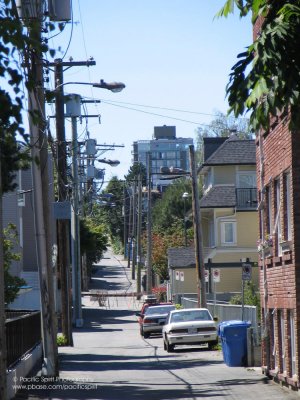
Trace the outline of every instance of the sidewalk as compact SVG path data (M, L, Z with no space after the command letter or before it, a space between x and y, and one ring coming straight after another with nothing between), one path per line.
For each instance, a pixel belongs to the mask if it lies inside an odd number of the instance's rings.
M101 328L101 321L118 317L123 318L127 315L134 315L135 311L140 309L142 301L137 300L134 295L136 292L136 281L132 279L132 267L128 268L128 262L123 260L123 256L115 255L109 249L104 255L99 265L95 265L92 279L90 285L90 292L95 291L110 294L106 298L106 302L100 307L96 298L90 295L86 295L82 297L82 311L84 323L83 328L73 328L73 347L59 347L59 378L49 378L40 376L25 379L27 387L21 390L15 398L15 400L24 399L32 400L43 399L47 400L74 399L100 399L99 386L95 385L95 377L92 377L90 372L87 374L79 369L77 364L73 361L81 358L84 353L89 359L93 359L93 347L99 346L99 332L105 335L105 330Z

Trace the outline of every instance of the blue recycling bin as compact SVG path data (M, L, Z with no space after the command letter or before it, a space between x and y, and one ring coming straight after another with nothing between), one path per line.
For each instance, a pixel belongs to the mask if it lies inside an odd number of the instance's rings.
M227 366L247 366L247 330L252 324L249 322L237 320L233 320L231 321L225 321L220 324L218 330L218 334L221 340L224 361Z

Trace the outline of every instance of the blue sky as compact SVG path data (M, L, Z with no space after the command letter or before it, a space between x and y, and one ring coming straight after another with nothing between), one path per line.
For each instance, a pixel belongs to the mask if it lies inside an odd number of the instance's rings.
M214 19L215 15L226 0L73 0L73 24L69 23L63 32L49 41L50 47L59 48L63 51L56 54L67 62L71 56L74 61L83 61L91 57L95 58L96 66L90 67L74 67L65 71L64 81L97 82L101 79L108 81L120 81L126 83L126 88L120 93L112 93L108 91L80 85L67 85L64 90L69 93L77 93L88 99L100 99L101 103L88 106L88 114L101 114L101 125L96 117L88 119L88 129L91 137L97 139L98 144L114 144L126 146L106 153L102 157L121 160L121 164L117 168L106 167L106 180L116 174L121 180L127 172L132 162L132 143L136 140L147 140L152 138L154 126L176 125L177 137L195 137L196 127L210 122L216 110L227 112L225 88L232 65L236 62L236 56L253 40L250 19L239 19L238 14L225 19ZM78 127L80 139L84 139L86 132L86 125L83 121ZM72 137L69 125L67 123L67 137ZM56 132L51 118L52 132ZM48 108L48 114L52 115L52 110ZM186 112L172 111L171 109L181 110ZM53 86L53 73L50 77Z

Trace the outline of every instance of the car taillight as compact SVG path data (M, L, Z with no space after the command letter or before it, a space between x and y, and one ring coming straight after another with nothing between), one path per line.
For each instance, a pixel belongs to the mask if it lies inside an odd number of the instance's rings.
M187 333L187 329L175 329L173 330L172 330L168 333L173 334Z
M196 330L199 332L205 332L212 331L216 331L216 327L201 327Z
M143 323L145 324L153 322L151 321L153 320L150 320L146 318L144 318Z

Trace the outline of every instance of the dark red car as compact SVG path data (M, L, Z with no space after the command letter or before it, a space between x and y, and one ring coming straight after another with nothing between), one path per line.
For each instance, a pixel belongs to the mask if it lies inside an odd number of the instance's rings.
M144 303L141 309L141 311L136 313L136 316L138 316L138 320L140 327L140 334L145 337L149 337L149 334L145 333L144 330L144 319L146 312L149 308L152 308L160 306L173 306L173 304L169 302L159 303L154 303L150 302L152 303Z

